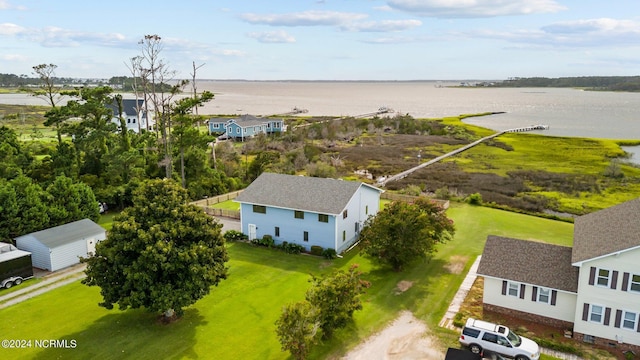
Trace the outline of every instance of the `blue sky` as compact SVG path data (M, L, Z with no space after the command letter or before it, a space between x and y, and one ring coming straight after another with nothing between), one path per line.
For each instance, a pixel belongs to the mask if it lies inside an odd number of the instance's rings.
M161 35L164 46L161 56L180 78L190 78L193 62L203 66L196 72L200 79L299 80L417 80L500 79L537 76L640 75L640 0L270 0L186 0L176 1L116 0L102 1L0 0L0 73L32 74L32 66L44 63L57 64L56 75L65 77L106 78L130 74L126 65L132 57L142 54L138 41L148 34Z

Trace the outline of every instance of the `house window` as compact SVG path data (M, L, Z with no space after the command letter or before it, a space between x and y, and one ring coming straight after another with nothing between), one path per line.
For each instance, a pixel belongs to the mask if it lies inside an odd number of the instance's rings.
M309 236L308 231L304 231L303 236L303 240L306 242L310 241L309 240Z
M270 129L271 127L271 123L267 123L267 129Z
M329 219L329 216L326 214L318 214L318 221L321 222L328 223Z
M218 123L214 123L213 126L213 128L219 128L219 124Z
M550 295L551 292L550 289L542 288L538 288L538 293L537 300L538 302L547 303L547 304L550 303L551 296Z
M294 211L294 218L299 219L304 219L304 212L302 211Z
M625 311L624 312L622 324L622 328L636 331L636 327L638 316L638 314L633 312Z
M256 213L266 214L266 207L264 206L257 205L253 205L253 212Z
M237 128L236 131L237 134L240 134L240 128Z
M598 323L602 323L603 321L603 307L598 305L590 305L589 317L589 321Z
M345 242L346 240L346 231L343 231L342 236L342 241Z
M343 219L346 219L348 215L348 211L345 209L343 212Z
M520 295L520 285L517 283L512 282L508 282L508 286L507 293L509 296L519 297Z
M279 237L280 235L280 229L279 227L275 227L275 231L274 232L276 237Z
M230 128L227 128L227 131L230 135L232 132L232 128L228 127Z
M136 123L136 119L134 118L131 120L134 125Z
M129 117L127 120L127 123L131 123L131 119Z
M610 277L610 270L602 269L598 269L597 271L597 275L596 284L600 286L602 286L609 287Z
M631 276L630 287L630 291L639 292L640 292L640 275L635 275L635 274Z
M355 232L358 233L359 231L359 222L355 222Z
M366 205L365 208L365 215L368 215L368 205Z

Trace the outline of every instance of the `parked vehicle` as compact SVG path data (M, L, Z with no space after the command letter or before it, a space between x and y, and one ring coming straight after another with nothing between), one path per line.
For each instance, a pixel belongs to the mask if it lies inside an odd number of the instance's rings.
M20 250L8 243L0 243L0 288L9 288L15 285L20 285L23 281L33 277L33 270L30 252Z
M473 353L480 354L484 352L497 354L509 358L520 360L538 360L540 355L539 346L534 341L516 334L507 327L480 320L469 318L466 323L462 331L459 341L462 345L468 347Z

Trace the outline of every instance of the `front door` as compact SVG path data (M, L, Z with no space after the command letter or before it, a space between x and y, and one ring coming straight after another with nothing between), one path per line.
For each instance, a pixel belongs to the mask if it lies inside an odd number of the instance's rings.
M256 239L256 232L257 228L255 224L248 224L248 237L249 241Z

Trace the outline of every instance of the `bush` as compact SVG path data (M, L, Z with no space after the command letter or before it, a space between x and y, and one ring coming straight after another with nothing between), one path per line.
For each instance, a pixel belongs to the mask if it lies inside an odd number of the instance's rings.
M223 237L227 242L234 241L238 241L247 240L248 236L239 231L235 230L228 230L228 231L224 233Z
M460 313L456 313L453 320L453 325L459 328L461 328L465 326L465 321L463 321L463 314L459 312Z
M482 203L482 198L481 194L477 193L475 193L468 196L467 201L470 205L481 205Z
M333 259L337 257L337 253L335 249L331 248L327 248L322 251L322 256L323 256L328 259Z
M271 235L264 235L259 241L259 245L271 248L272 246L273 248L275 244L273 239Z
M292 243L283 242L282 247L282 248L286 253L293 254L299 254L304 251L304 247L300 245Z
M323 250L325 250L321 247L322 246L312 245L310 249L310 253L313 255L317 256L321 256L323 254Z

